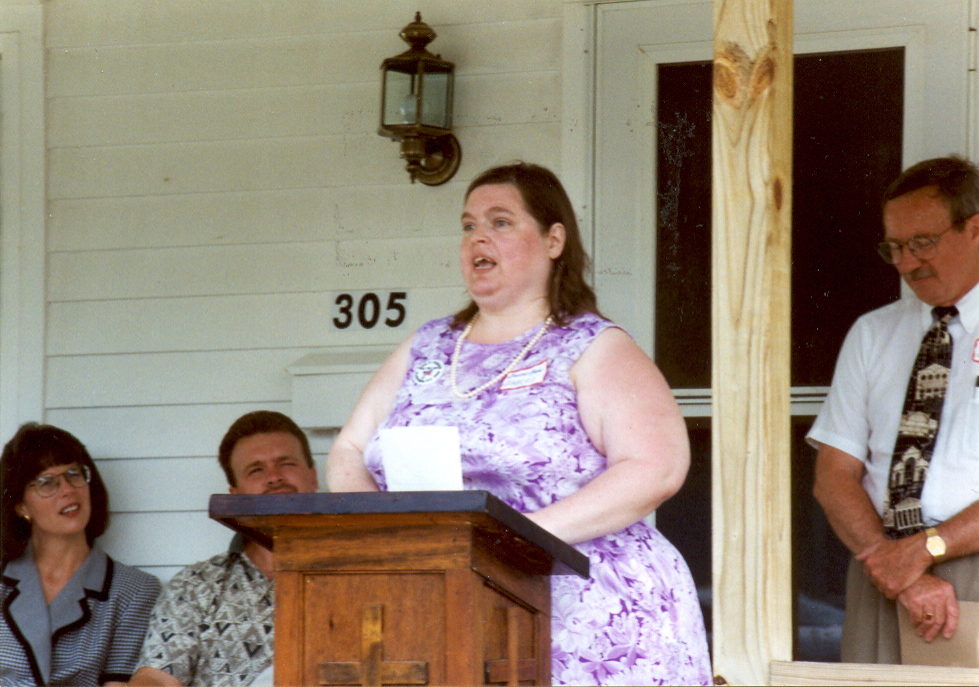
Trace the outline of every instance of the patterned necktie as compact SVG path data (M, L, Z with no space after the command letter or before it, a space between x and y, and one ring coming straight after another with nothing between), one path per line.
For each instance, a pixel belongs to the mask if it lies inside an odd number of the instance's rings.
M933 308L934 323L925 335L911 373L891 465L888 487L888 496L884 505L883 522L886 536L893 539L902 538L923 530L920 498L937 434L950 372L953 342L948 330L948 322L959 313L954 306Z

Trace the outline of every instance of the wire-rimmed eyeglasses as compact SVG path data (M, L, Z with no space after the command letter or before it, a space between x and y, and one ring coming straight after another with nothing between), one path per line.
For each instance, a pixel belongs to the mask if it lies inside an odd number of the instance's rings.
M28 483L27 487L33 488L39 497L46 498L53 496L60 488L63 479L71 486L75 488L81 488L90 483L91 473L87 466L75 464L60 474L42 476Z
M904 242L891 239L883 241L877 244L877 252L887 264L898 264L902 261L905 247L912 255L920 260L928 260L934 258L937 253L937 245L941 237L962 222L955 222L938 234L916 236Z

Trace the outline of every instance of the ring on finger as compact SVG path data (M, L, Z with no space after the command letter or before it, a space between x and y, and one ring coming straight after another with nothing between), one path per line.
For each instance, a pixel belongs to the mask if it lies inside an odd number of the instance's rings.
M929 612L925 612L923 615L923 619L926 620L932 620L934 617L933 613Z

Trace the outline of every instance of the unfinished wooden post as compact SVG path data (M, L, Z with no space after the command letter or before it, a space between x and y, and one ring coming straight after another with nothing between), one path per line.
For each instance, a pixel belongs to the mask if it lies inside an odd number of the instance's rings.
M792 156L792 0L715 0L713 135L712 401L713 559L713 645L715 674L732 684L767 684L770 661L792 659L790 484L790 241Z

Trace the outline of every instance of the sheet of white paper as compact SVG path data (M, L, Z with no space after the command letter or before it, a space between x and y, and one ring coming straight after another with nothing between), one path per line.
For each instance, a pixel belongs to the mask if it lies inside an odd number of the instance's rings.
M463 490L458 427L418 426L386 429L381 429L379 438L382 454L382 462L389 491L440 491Z

